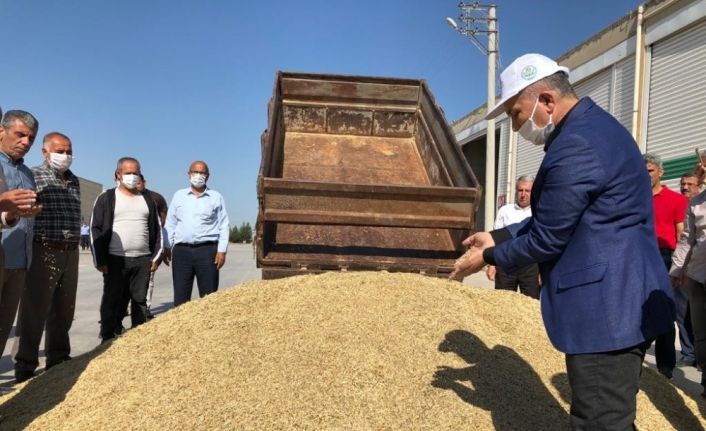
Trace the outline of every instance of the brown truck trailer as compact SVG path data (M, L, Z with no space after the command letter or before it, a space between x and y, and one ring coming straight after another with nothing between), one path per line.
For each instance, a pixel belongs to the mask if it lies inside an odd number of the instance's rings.
M259 207L255 238L257 263L264 279L327 271L378 270L422 273L435 276L447 276L463 250L462 241L471 231L482 190L455 140L453 133L423 80L326 75L279 72L268 108L268 127L261 137L262 158L257 182Z

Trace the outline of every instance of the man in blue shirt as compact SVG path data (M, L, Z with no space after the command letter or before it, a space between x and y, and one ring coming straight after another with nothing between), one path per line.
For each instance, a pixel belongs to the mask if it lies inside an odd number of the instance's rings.
M224 265L229 235L229 222L223 198L221 194L207 187L206 183L209 177L208 167L204 161L195 161L190 165L188 176L191 183L190 187L177 191L174 195L168 210L166 225L169 243L172 248L172 267L174 290L174 305L178 306L190 300L194 278L196 276L200 298L218 290L219 270Z
M13 226L3 228L1 240L5 258L0 296L0 351L3 351L14 321L25 280L26 272L30 265L32 256L33 224L32 218L41 211L41 206L37 205L29 208L3 213L1 217L3 226ZM30 150L38 130L38 122L29 112L13 110L5 113L0 126L0 165L5 177L5 184L9 190L19 189L32 190L36 188L32 172L24 163L23 157Z

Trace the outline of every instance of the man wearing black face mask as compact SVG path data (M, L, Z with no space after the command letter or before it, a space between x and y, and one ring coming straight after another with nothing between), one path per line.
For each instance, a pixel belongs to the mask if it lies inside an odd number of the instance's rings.
M69 330L73 321L78 275L78 247L80 236L80 191L78 178L69 170L72 160L72 143L68 137L58 132L52 132L44 135L42 151L45 160L43 164L33 168L38 202L43 206L43 211L35 217L32 262L27 274L18 314L15 365L16 382L21 382L33 376L38 364L39 345L46 323L45 351L47 369L70 358Z
M131 303L131 318L133 327L145 323L147 316L146 297L150 273L157 269L162 252L162 242L161 227L157 206L149 193L141 194L137 188L140 178L140 164L136 159L129 157L119 159L115 175L120 186L106 191L97 198L94 205L91 228L92 251L96 268L104 274L104 289L100 307L101 321L101 337L103 342L114 338L119 321L122 317L121 303L124 295L129 296Z
M570 425L575 430L602 429L621 430L634 429L640 372L645 353L651 341L673 328L675 313L670 281L656 242L650 183L639 149L627 130L614 118L588 98L578 100L568 79L568 69L539 54L526 54L516 60L501 73L502 99L485 117L494 118L503 110L511 120L513 128L535 144L544 146L545 154L536 176L531 195L532 217L498 230L474 234L463 242L472 248L456 263L453 277L458 279L481 269L487 262L511 273L528 264L537 263L542 277L541 306L544 325L552 345L565 354L568 379L572 390Z

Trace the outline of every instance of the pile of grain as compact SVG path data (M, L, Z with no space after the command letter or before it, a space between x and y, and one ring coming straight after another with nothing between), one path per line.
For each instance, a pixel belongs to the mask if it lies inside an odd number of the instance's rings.
M563 356L550 347L542 326L537 302L515 293L471 288L457 283L415 275L375 273L327 274L264 282L251 282L175 309L126 334L111 345L54 368L0 399L0 428L48 430L123 429L391 429L459 429L546 430L567 428L568 389ZM704 406L675 388L649 369L644 369L637 423L641 430L700 429L704 423L698 410Z

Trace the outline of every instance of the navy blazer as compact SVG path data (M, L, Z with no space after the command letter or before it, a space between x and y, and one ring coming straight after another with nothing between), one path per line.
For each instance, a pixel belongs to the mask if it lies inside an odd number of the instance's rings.
M513 272L527 264L538 263L542 279L541 306L544 323L551 342L560 351L571 354L603 352L627 348L655 338L673 327L674 307L669 276L658 249L654 228L651 186L645 165L635 141L619 122L588 98L582 98L565 117L550 136L545 147L546 152L534 182L531 195L532 217L507 228L514 238L497 245L493 251L494 263L506 272Z

